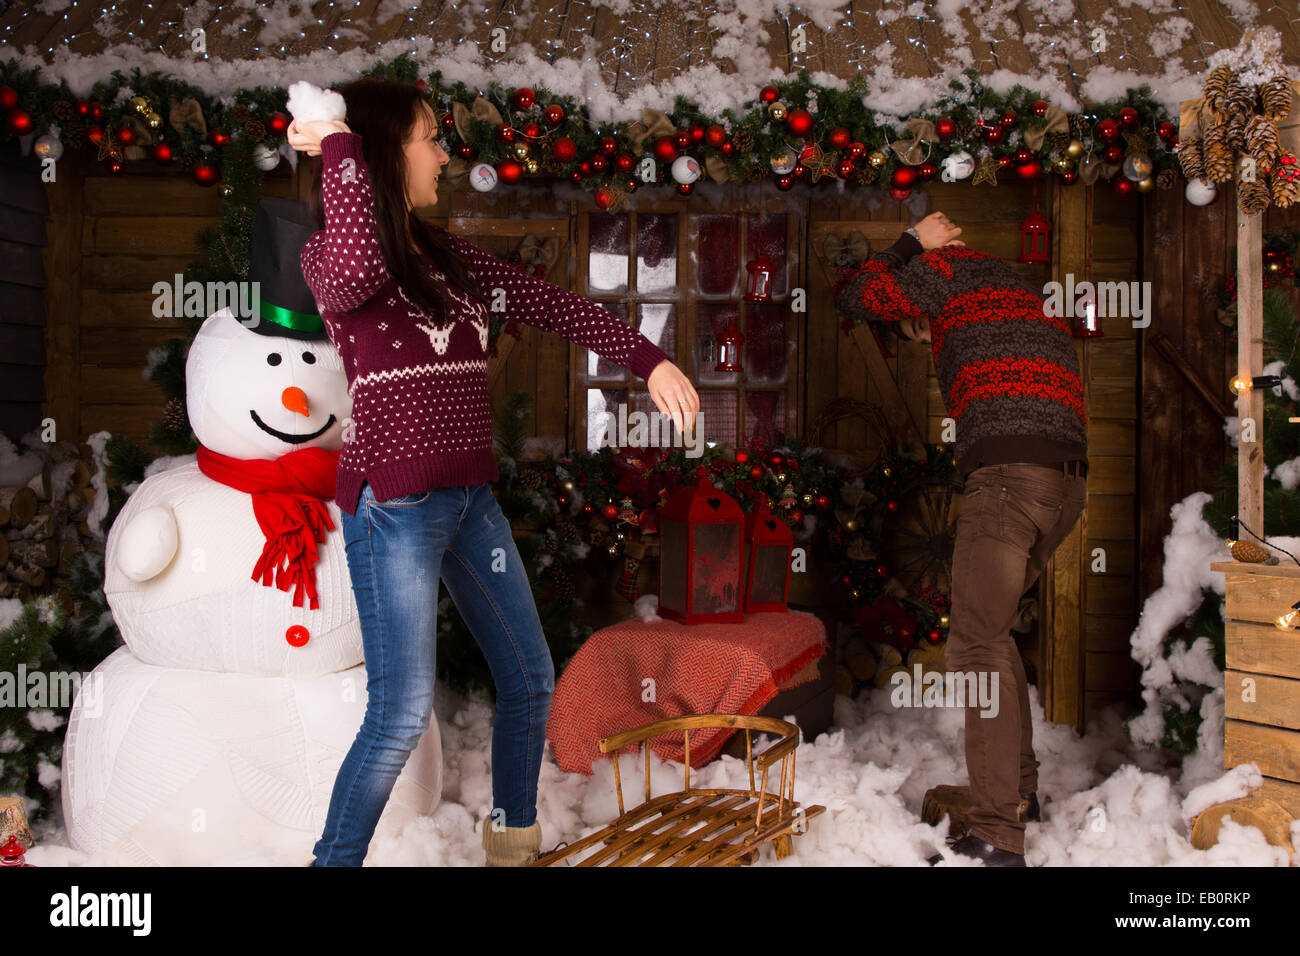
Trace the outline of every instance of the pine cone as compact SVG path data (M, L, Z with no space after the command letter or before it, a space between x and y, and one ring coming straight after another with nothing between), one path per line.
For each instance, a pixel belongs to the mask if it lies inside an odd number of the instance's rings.
M877 173L876 169L868 165L860 166L855 169L855 181L860 185L868 185L874 182L877 177Z
M1212 182L1226 182L1232 179L1235 166L1233 152L1225 141L1226 125L1219 122L1207 128L1203 146L1203 166L1204 178Z
M570 521L565 521L559 522L558 527L559 538L562 542L569 543L577 542L580 538L578 531L574 524Z
M1238 184L1239 207L1245 213L1249 215L1258 213L1268 206L1270 198L1269 190L1259 178L1252 182L1243 182Z
M244 128L245 132L251 140L259 141L265 138L266 134L266 128L260 121L254 120L250 120L244 124Z
M1275 122L1263 116L1258 115L1251 118L1246 127L1246 149L1260 166L1271 167L1276 163L1280 146L1277 126Z
M1227 105L1226 98L1229 82L1235 79L1231 68L1227 66L1220 66L1211 72L1207 78L1203 90L1205 105L1214 112L1221 114L1227 111Z
M79 126L71 126L62 133L62 138L66 146L76 149L81 148L86 142L84 128Z
M1201 140L1196 136L1180 142L1176 154L1185 177L1189 180L1202 179L1204 175L1202 147Z
M537 470L529 467L520 473L520 482L523 487L534 490L540 487L542 483L542 474Z
M74 108L73 104L67 101L62 100L53 102L52 107L53 115L58 119L64 121L71 119L74 112Z
M1300 178L1296 178L1294 174L1289 175L1285 172L1275 173L1271 178L1271 191L1273 204L1279 208L1287 208L1296 203L1297 199L1300 199Z
M1288 118L1293 93L1291 83L1285 74L1279 74L1263 84L1260 90L1260 96L1264 114L1277 123Z
M1226 94L1228 111L1233 114L1246 117L1254 113L1257 90L1255 86L1242 83L1234 76L1228 85Z
M248 121L251 117L251 112L246 104L237 104L229 110L228 114L231 119L237 123L243 123Z
M183 399L173 397L165 403L163 415L163 427L174 434L185 434L190 428Z
M1269 554L1264 548L1254 542L1242 538L1233 542L1231 553L1235 561L1246 563L1262 563L1268 560Z
M1234 151L1244 152L1248 149L1246 133L1248 119L1244 114L1233 114L1226 124L1225 142Z
M752 132L747 129L739 129L733 137L733 141L735 148L743 152L747 152L753 148L754 140Z
M1175 184L1177 179L1177 175L1173 169L1165 169L1159 173L1156 180L1157 188L1161 190L1166 190L1172 188Z
M560 545L559 539L557 535L548 533L543 536L543 545L546 551L553 553L558 552Z
M566 573L561 570L556 569L553 575L553 586L556 594L563 598L570 598L573 593L573 586L571 580Z

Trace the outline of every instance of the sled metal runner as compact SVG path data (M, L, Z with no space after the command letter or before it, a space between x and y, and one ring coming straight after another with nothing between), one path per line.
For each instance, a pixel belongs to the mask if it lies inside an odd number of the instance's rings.
M541 856L531 866L723 866L752 864L764 844L771 843L778 859L792 853L792 837L804 831L807 821L826 809L821 805L802 807L793 799L795 750L800 739L798 726L777 718L731 714L706 714L669 718L603 738L600 742L601 753L615 753L614 770L620 816L602 829ZM717 728L744 729L749 789L702 789L690 787L690 731ZM680 731L683 735L684 789L655 797L650 792L650 738ZM617 751L632 743L641 743L645 761L645 801L629 811L625 807ZM777 734L778 740L758 755L753 754L752 733ZM778 792L768 792L769 769L780 760Z

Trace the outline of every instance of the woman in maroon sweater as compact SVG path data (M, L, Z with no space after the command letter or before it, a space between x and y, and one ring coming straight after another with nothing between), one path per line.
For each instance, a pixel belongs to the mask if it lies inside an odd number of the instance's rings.
M427 96L410 84L363 80L342 87L349 121L291 124L289 144L322 160L316 184L321 225L301 252L302 270L347 373L354 411L345 426L337 489L350 572L361 623L368 679L366 718L336 777L326 823L312 865L361 865L393 784L429 724L434 694L438 583L442 580L488 661L497 694L492 746L493 804L483 824L482 837L488 865L520 865L536 857L540 846L536 793L554 680L554 667L518 550L489 483L497 479L486 371L488 310L501 303L508 317L560 335L643 377L655 405L681 429L693 424L700 407L695 388L664 352L617 316L582 297L503 263L472 243L419 219L413 210L435 204L439 174L448 161Z

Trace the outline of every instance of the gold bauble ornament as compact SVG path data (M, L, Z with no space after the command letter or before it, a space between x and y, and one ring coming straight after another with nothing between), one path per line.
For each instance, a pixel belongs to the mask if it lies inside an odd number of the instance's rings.
M855 519L849 519L844 522L845 529L851 531L856 530L857 526L857 523Z
M161 128L163 121L161 115L156 112L151 111L146 114L146 120L147 124L150 128L155 130Z
M564 489L568 491L572 491L574 487L574 483L571 481L565 481L563 484Z
M892 477L892 470L889 466L882 469L883 476L888 477Z
M1136 187L1139 192L1149 192L1154 188L1156 183L1154 178L1148 175L1147 177L1137 182Z
M860 597L860 593L857 589L853 589L850 593L852 598L856 600Z
M788 106L779 100L775 100L768 107L768 115L771 120L779 122L784 121L788 112Z
M801 499L803 504L810 507L813 502L813 496L810 494L804 494Z
M143 114L149 112L149 105L147 100L142 96L137 95L131 98L129 102L133 110L138 113Z
M882 167L886 164L887 158L883 152L879 151L873 151L868 158L868 162L871 167L878 169Z
M525 142L516 142L513 146L513 151L515 158L522 161L528 159L531 151L529 144Z
M1067 156L1062 156L1054 161L1053 166L1054 171L1061 174L1071 171L1074 167L1074 161Z
M783 484L785 483L787 478L786 473L782 472L776 475L777 481Z
M1071 139L1065 150L1067 156L1073 159L1078 159L1083 153L1083 145L1079 139Z
M530 157L524 161L524 167L528 175L536 175L539 169L539 164L537 160Z
M946 614L940 616L939 621L940 625L945 628L949 627L950 621L950 616Z

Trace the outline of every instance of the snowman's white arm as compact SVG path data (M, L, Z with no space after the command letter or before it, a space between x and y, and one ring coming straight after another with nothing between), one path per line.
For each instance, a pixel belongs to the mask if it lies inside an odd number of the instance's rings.
M112 530L119 537L115 551L116 559L123 574L133 581L142 582L153 578L169 565L177 553L179 540L178 527L174 514L169 507L152 506L131 517L124 527L119 528L116 522Z
M360 307L383 286L388 276L380 248L373 209L373 190L358 134L342 131L330 133L321 142L321 189L326 229L312 235L303 248L300 258L303 275L320 309L343 314Z

